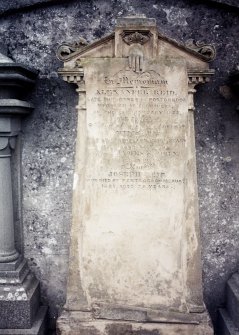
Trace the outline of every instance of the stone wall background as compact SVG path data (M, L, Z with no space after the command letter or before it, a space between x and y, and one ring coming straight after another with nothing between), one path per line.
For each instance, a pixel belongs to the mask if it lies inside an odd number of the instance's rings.
M206 303L214 320L216 308L223 303L225 283L232 273L239 269L239 213L238 209L239 189L239 113L235 111L239 101L228 93L227 87L230 74L239 62L239 21L236 1L150 0L118 0L81 1L73 0L64 1L44 0L19 1L0 2L0 31L2 40L8 47L13 60L30 66L39 70L39 76L31 97L35 107L33 114L24 121L22 140L22 224L24 228L24 242L22 246L31 268L41 282L43 303L50 306L51 327L64 303L65 295L68 258L69 232L71 220L71 204L72 182L77 115L75 109L77 102L74 87L67 84L56 74L61 64L54 55L58 45L65 41L69 42L76 41L81 37L91 42L113 31L116 18L137 13L156 18L159 30L170 37L184 43L189 39L202 40L214 44L217 50L217 58L210 66L217 71L210 84L199 87L197 92L195 118L201 229L204 290Z

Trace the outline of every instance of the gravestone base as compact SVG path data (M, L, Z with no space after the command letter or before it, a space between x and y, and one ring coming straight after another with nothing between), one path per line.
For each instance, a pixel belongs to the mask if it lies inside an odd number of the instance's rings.
M57 325L57 335L179 335L177 334L186 335L213 335L213 330L205 312L205 321L202 323L196 323L185 324L181 323L153 322L139 322L112 320L99 320L83 321L82 312L69 312L65 311L58 320ZM86 319L88 313L86 313Z
M24 334L39 335L44 333L46 314L47 307L40 307L39 303L40 301L40 283L30 271L25 258L19 257L20 258L12 262L0 264L0 334Z
M33 325L32 324L31 328L17 329L0 329L0 335L44 335L46 331L46 319L47 307L43 306L41 306L38 311L36 316L35 317Z

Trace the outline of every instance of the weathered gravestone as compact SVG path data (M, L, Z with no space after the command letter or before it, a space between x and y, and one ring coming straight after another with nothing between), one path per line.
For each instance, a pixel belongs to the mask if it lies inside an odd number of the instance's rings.
M155 20L142 17L128 17L117 21L115 33L89 45L83 40L73 45L64 45L59 48L58 55L64 62L64 68L59 71L64 80L78 85L79 100L78 109L78 126L74 183L73 210L68 288L66 305L58 323L58 334L110 334L159 334L163 335L184 334L213 334L203 300L202 289L195 151L194 134L193 97L196 85L207 82L213 73L207 63L215 54L213 47L190 43L185 47L157 32Z

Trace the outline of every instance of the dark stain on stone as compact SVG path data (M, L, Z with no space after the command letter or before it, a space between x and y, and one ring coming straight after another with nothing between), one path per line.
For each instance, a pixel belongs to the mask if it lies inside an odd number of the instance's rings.
M106 326L106 334L109 335L160 335L160 333L157 329L149 330L143 329L141 328L137 330L133 330L133 328L131 324L114 323Z
M99 329L98 331L95 327L92 326L86 327L85 327L81 325L78 329L70 333L70 334L75 335L100 335Z
M128 324L115 323L106 326L106 334L109 335L129 335L133 334L132 329L132 325Z

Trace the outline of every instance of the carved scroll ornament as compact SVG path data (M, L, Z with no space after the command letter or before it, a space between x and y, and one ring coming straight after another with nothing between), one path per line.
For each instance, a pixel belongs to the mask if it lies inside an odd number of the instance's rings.
M58 47L57 52L57 56L59 60L65 60L73 53L77 50L78 50L82 49L88 45L87 41L82 38L80 38L80 40L76 42L70 43L64 43Z
M216 55L216 51L214 46L212 45L205 44L204 42L200 41L194 41L193 39L189 39L191 40L186 41L186 47L200 54L206 58L207 58L208 61L211 61L215 59Z

